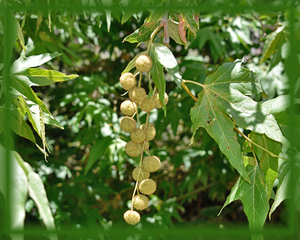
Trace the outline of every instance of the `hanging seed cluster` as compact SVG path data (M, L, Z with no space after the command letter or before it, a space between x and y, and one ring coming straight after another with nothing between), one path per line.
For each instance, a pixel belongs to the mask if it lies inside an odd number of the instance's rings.
M125 146L125 151L131 158L140 157L140 164L132 171L132 176L136 183L132 198L132 203L131 210L126 211L123 216L127 223L133 225L137 224L140 220L140 214L135 210L143 210L147 208L149 203L149 199L147 195L153 194L156 190L156 182L150 178L150 173L156 172L160 167L160 159L156 156L151 156L149 149L149 142L155 138L156 132L154 125L148 122L150 112L156 108L162 108L162 104L159 99L159 94L154 90L152 95L147 94L146 90L141 87L142 73L151 71L152 65L152 59L147 55L141 55L136 59L135 64L136 70L139 71L140 76L139 83L133 74L129 72L122 74L119 80L123 89L128 91L129 99L121 103L120 110L124 116L120 122L120 126L123 131L130 133L130 140ZM140 111L147 112L146 122L141 124L139 120L138 112ZM165 105L168 101L168 96L165 92ZM144 153L149 155L144 157Z

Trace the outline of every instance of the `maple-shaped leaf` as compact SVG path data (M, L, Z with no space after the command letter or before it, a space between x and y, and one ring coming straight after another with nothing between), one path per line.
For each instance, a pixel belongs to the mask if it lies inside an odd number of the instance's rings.
M225 203L220 211L219 216L224 207L225 207L232 202L239 199L242 201L244 207L244 211L247 217L249 224L250 230L254 230L258 231L262 230L264 223L268 213L269 207L266 182L263 174L258 165L258 164L251 165L249 164L246 168L250 178L251 184L246 181L240 177L239 178L233 187L230 194L227 198ZM262 239L256 236L255 235L252 239Z
M260 84L256 82L256 74L247 69L241 68L242 60L236 60L235 62L223 64L217 71L206 78L202 90L198 95L198 99L191 111L191 115L193 134L192 141L196 132L199 127L204 127L207 131L215 140L218 144L221 150L230 162L245 179L249 180L243 164L242 154L240 148L240 144L238 143L236 134L233 129L236 125L244 129L247 129L261 134L265 134L270 138L281 143L285 140L273 115L269 114L261 105L253 100L250 95L263 91Z

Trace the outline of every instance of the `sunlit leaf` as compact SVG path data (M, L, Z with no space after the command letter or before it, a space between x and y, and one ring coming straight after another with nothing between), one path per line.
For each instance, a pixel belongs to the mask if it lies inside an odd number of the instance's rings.
M145 23L138 29L130 35L124 38L123 42L127 41L131 43L142 42L144 42L149 40L152 33L155 29L157 27L157 23L149 22L150 23Z
M258 230L256 231L262 230L264 224L266 219L269 208L268 197L268 193L265 179L263 174L258 165L253 166L249 165L246 168L248 174L250 178L251 184L240 177L239 178L231 190L231 192L221 210L220 211L219 216L224 207L225 207L232 202L240 199L242 202L244 207L244 211L248 219L249 225L250 230Z

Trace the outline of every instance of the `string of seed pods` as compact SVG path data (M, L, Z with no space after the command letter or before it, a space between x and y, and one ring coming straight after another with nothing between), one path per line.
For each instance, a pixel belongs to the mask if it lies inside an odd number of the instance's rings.
M136 182L132 197L131 209L125 212L123 216L125 221L129 224L134 225L140 221L140 214L135 210L143 210L147 208L149 203L149 198L146 196L152 194L156 191L156 182L150 178L150 173L156 172L160 167L160 159L156 156L151 156L149 149L149 142L155 138L156 132L154 125L149 123L149 113L155 108L162 108L162 104L160 101L158 92L154 91L151 96L147 95L145 89L141 87L141 81L143 72L149 72L152 67L152 59L147 55L141 55L136 59L135 64L136 70L139 71L140 77L138 84L134 75L130 72L124 73L119 80L122 88L128 91L129 100L126 100L120 104L121 113L125 115L120 122L120 126L123 131L130 133L130 141L125 146L125 152L131 157L140 157L140 161L139 166L134 169L132 173L132 177ZM138 113L139 108L142 111L147 112L146 123L140 124ZM165 105L168 101L168 96L165 92ZM148 156L143 158L144 152L148 152ZM136 115L137 121L134 118Z

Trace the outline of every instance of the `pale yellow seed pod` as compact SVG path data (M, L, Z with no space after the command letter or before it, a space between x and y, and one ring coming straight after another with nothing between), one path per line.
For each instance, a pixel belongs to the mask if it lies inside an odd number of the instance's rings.
M125 221L127 221L125 222L132 225L136 225L140 220L140 214L138 212L129 210L125 212L123 216Z
M152 61L151 57L147 55L141 55L136 59L135 64L135 66L138 71L143 72L149 72L151 69L153 64Z
M122 88L126 90L129 90L135 87L137 82L136 79L132 73L128 72L121 75L121 77L119 79L120 83Z
M137 167L133 170L132 175L132 176L135 181L139 181L139 182L145 179L149 178L150 174L150 172L146 171L144 168L139 166L140 167Z
M135 128L136 130L137 125L135 120L131 117L128 117L126 116L122 118L120 122L120 126L123 131L131 133L129 132L132 132Z
M132 142L134 141L129 141L125 146L125 152L131 157L137 157L141 155L142 151L142 146L138 143Z
M132 116L136 111L136 105L137 107L136 103L133 102L129 100L126 100L122 102L120 106L120 109L122 113L123 114L127 116Z
M134 130L130 133L130 137L133 142L137 143L141 143L145 140L146 136L146 134L144 130L140 129L136 129Z
M147 129L146 126L146 124L142 124L140 127L140 129L145 130L146 130L146 140L149 141L153 140L156 134L156 130L154 126L154 125L148 123L147 125Z
M139 103L143 101L147 96L145 89L140 87L135 87L129 91L129 96L130 100L136 103Z
M159 109L162 108L162 104L159 98L159 93L155 93L154 97L156 105L155 107ZM167 105L169 98L167 93L165 91L164 95L164 99L165 105Z
M139 188L140 192L146 195L149 195L155 192L156 190L156 182L154 180L150 179L146 179L142 181L141 181L139 185Z
M142 163L142 167L146 170L150 172L154 172L158 170L160 167L161 163L159 158L155 156L147 156L143 159Z
M139 105L139 106L142 111L149 112L153 110L155 108L156 104L155 99L152 97L148 98L147 96Z
M133 203L132 203L134 208L138 210L143 210L147 208L149 203L149 198L147 196L140 194L141 195L136 195L133 199Z

